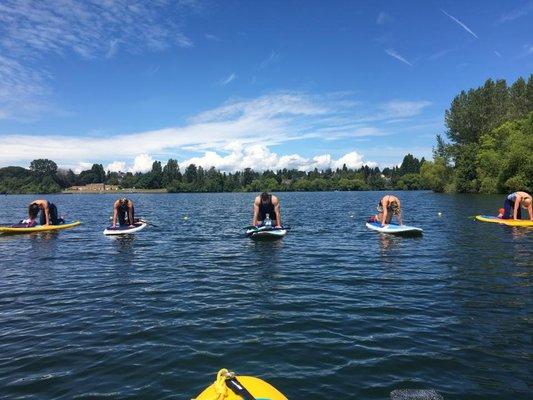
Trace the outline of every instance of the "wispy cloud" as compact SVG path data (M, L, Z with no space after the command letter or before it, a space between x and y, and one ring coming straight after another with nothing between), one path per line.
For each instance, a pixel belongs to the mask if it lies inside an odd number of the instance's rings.
M428 57L431 60L437 60L454 51L456 50L454 49L444 49L433 54Z
M205 39L212 41L220 41L223 39L221 39L217 36L213 34L207 33L204 34Z
M268 67L276 63L280 60L280 54L274 51L271 51L271 52L267 58L262 61L259 65L259 69L263 69Z
M373 124L377 121L385 123L389 120L397 118L409 118L422 112L428 103L423 101L395 101L372 107L366 111L359 109L358 103L346 94L314 95L297 92L279 92L251 99L234 100L195 116L184 125L149 131L108 135L81 136L77 133L72 135L0 135L0 165L22 164L37 158L51 158L63 165L76 165L80 162L131 162L141 153L153 158L165 158L185 150L210 152L238 143L248 146L261 145L268 146L302 140L334 140L350 138L375 137L397 133L401 127L389 131ZM123 156L122 160L116 160L117 147ZM147 157L138 160L148 164ZM118 168L123 164L113 164Z
M447 16L459 25L466 31L470 34L477 39L478 39L478 36L469 28L462 22L460 20L453 16L449 14L444 10L441 10L443 14L444 14Z
M530 1L525 4L501 16L501 18L496 22L499 24L509 22L528 15L529 13L533 12L533 1Z
M393 22L393 18L391 16L384 12L380 12L376 20L376 24L379 25L383 25L388 23Z
M527 57L533 54L533 44L524 44L522 48L522 52L515 58L519 58L518 59Z
M418 115L422 112L423 109L431 105L431 102L425 101L400 101L396 100L386 103L382 108L387 112L387 117L394 118L406 118Z
M237 76L234 72L227 77L219 82L221 86L223 86L227 85L232 82L237 78Z
M390 56L410 66L412 66L412 63L411 63L402 56L396 51L393 49L386 49L385 52Z
M502 56L499 52L495 50L494 53L498 58L502 58Z
M138 0L124 1L82 0L71 0L63 2L32 0L21 1L13 0L0 1L0 53L3 57L0 78L0 119L21 116L19 104L25 104L23 111L28 114L30 107L34 112L45 107L43 94L50 91L53 80L46 72L43 60L52 55L64 56L68 54L74 54L84 59L95 59L116 56L118 50L133 53L145 51L159 51L175 46L187 48L195 45L182 31L182 19L192 9L196 10L197 6L191 2L170 3L162 1L148 3Z
M106 58L112 58L114 57L118 50L119 44L119 40L117 39L112 39L109 44L109 49L106 54Z
M187 48L194 47L194 44L192 40L183 34L181 33L177 33L176 36L176 42L180 47Z

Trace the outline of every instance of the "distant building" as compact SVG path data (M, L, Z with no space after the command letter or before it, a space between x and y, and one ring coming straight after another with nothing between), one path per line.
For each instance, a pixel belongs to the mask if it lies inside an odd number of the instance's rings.
M68 191L91 192L101 192L116 191L120 188L116 185L107 185L103 183L92 183L87 185L79 186L73 186L68 188Z

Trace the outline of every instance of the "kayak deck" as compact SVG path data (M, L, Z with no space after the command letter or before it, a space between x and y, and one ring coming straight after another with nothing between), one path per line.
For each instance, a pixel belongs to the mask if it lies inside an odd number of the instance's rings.
M251 376L236 376L223 370L217 374L217 380L198 395L194 400L210 400L222 398L226 400L241 400L245 398L243 393L237 394L241 389L247 392L256 399L267 400L287 400L287 397L285 396L274 387L268 383L258 378ZM223 398L218 390L224 392Z

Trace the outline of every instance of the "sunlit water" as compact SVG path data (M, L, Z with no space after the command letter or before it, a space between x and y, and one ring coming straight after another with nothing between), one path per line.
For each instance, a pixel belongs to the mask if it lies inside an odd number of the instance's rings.
M531 370L531 279L533 231L476 222L468 217L478 213L493 214L501 205L501 196L456 196L417 192L397 193L403 201L406 222L426 230L421 238L390 237L366 230L364 220L373 212L382 193L374 192L280 193L285 224L293 228L283 240L258 243L244 237L242 228L250 223L253 194L132 194L137 213L156 224L131 237L113 238L103 236L115 195L48 195L68 220L81 219L82 226L52 234L0 236L0 398L49 399L93 398L190 399L212 382L218 369L225 367L243 374L259 376L275 385L291 399L384 399L396 388L434 388L448 399L516 399L530 396ZM13 222L24 217L26 206L36 196L1 196L0 201L0 222Z

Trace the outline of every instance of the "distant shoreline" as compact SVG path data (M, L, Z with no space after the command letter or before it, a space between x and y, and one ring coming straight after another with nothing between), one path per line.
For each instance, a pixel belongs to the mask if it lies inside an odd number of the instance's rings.
M121 190L89 190L85 191L79 190L66 190L53 194L117 194L140 193L169 193L166 189L125 189Z

